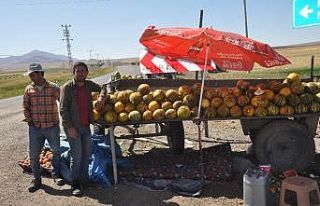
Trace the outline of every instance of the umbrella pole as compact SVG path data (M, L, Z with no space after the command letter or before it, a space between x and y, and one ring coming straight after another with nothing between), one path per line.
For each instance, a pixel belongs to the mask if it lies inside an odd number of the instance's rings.
M198 139L199 147L200 157L200 161L201 177L202 182L204 179L204 167L203 156L203 152L201 138L201 132L200 123L201 122L197 123L198 131Z
M205 60L204 71L202 77L201 89L199 102L198 107L198 112L196 122L198 129L198 139L200 156L201 174L201 179L203 182L204 178L204 169L203 156L202 143L201 134L201 130L200 126L201 122L200 118L201 114L201 110L202 100L204 89L204 82L207 71L207 65L209 52L209 48L210 48L208 44L207 43L206 48Z

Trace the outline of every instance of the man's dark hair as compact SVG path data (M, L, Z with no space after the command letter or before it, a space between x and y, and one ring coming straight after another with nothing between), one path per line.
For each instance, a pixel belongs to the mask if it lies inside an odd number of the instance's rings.
M87 71L89 70L87 64L83 62L78 61L80 62L75 62L73 66L73 75L75 72L75 68L81 66L85 67Z

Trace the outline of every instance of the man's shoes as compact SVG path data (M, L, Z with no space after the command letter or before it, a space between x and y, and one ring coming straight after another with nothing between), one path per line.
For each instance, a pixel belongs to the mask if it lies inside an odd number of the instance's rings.
M56 185L60 186L64 185L64 180L58 176L56 175L52 175L52 177L54 181L56 184Z
M80 189L74 188L72 190L72 195L75 196L82 196L82 193Z
M78 181L73 181L72 186L72 195L75 196L82 196L81 187L80 182Z
M33 179L28 189L29 192L31 193L35 192L40 189L41 189L42 185L42 183L41 179Z

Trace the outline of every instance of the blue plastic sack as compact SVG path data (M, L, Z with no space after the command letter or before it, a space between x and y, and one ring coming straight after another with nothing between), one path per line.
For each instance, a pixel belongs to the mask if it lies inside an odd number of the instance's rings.
M105 135L99 135L93 134L92 137L93 142L92 147L92 153L91 157L89 161L89 167L88 171L89 175L89 179L93 182L97 183L106 188L110 187L111 185L108 175L107 171L108 167L112 167L112 159L110 141L109 137ZM71 182L72 178L70 168L70 147L68 142L63 139L60 141L61 145L61 159L60 174L67 182ZM133 164L128 160L122 157L122 152L120 147L115 141L115 150L117 158L117 166L120 167L128 167L126 168L132 167Z

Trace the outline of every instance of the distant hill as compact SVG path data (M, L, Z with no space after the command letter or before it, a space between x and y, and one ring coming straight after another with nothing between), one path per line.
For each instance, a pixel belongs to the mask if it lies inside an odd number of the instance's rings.
M51 53L38 50L34 50L26 54L19 56L13 56L2 58L0 58L0 70L26 69L30 63L41 63L44 68L68 68L68 60L67 56L63 55L59 55ZM314 42L299 44L285 46L281 46L273 47L275 49L281 54L288 58L292 62L291 66L296 67L305 67L310 65L310 56L314 55L319 58L320 54L320 41ZM130 58L113 59L103 60L90 59L88 60L81 60L87 63L96 65L98 63L103 63L104 66L111 65L125 65L129 64L133 65L137 65L139 61L139 57L132 57ZM319 65L319 61L315 63ZM136 55L138 56L138 51Z
M30 52L20 56L12 56L8 57L0 58L0 71L6 70L21 69L25 69L32 63L40 63L45 68L68 68L68 57L64 55L60 55L42 51L38 50L34 50ZM131 58L114 59L102 60L91 59L87 60L80 60L90 64L94 64L95 67L98 62L104 65L116 65L133 64L137 64L139 60L138 56ZM75 61L79 61L79 59L74 59Z
M11 57L0 58L0 70L4 70L11 69L16 68L14 69L21 68L26 68L31 63L39 63L43 65L45 67L65 67L67 64L68 60L67 56L55 54L38 50L34 50L26 54L19 56L9 56Z

